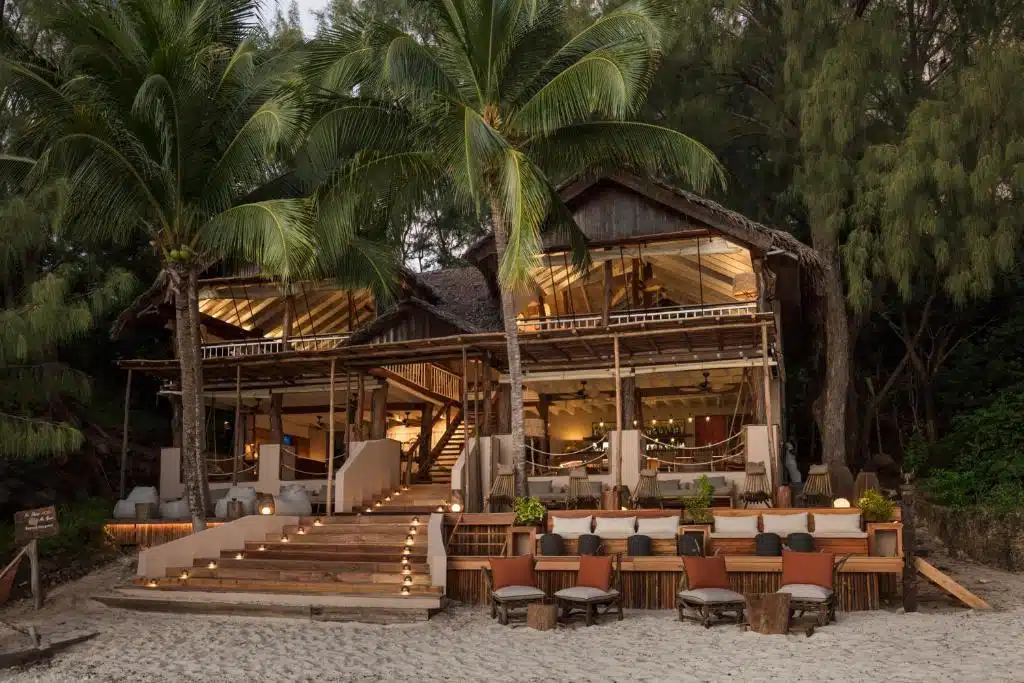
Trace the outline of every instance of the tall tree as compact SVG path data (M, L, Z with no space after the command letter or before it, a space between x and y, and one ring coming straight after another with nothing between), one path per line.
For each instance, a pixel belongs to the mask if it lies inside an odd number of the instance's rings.
M198 282L201 272L222 259L243 261L286 279L308 273L317 241L320 271L351 278L387 270L375 263L339 271L334 265L364 264L382 255L364 250L357 259L344 251L356 241L351 230L316 241L317 213L311 201L273 183L307 129L309 116L302 85L292 72L299 55L292 49L276 53L259 51L259 0L120 0L57 0L38 6L37 22L62 46L56 57L0 58L2 85L27 103L28 117L0 170L8 180L21 180L28 195L58 180L66 184L67 206L61 222L97 244L145 238L163 266L156 280L128 314L163 297L174 301L176 349L181 368L183 457L188 500L196 529L203 529L209 504L204 449Z
M678 131L632 120L643 105L661 50L667 7L656 0L635 0L603 15L576 33L568 29L563 3L543 0L526 4L512 0L430 0L422 4L429 12L431 39L424 42L397 26L366 17L328 30L312 47L309 62L312 81L329 94L326 110L308 136L310 168L317 174L333 173L333 188L320 199L327 204L397 208L416 204L438 187L460 204L489 214L497 251L512 403L513 454L519 492L526 490L521 367L518 341L516 292L528 285L542 249L542 230L552 229L572 246L577 267L586 264L585 240L553 187L558 181L601 166L626 166L651 174L671 173L683 177L700 190L723 177L717 161L705 147Z

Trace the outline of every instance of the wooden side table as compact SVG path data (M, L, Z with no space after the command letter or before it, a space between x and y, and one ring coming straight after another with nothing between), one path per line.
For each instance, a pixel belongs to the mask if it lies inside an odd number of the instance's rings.
M868 522L866 526L868 537L868 551L871 556L903 557L903 547L902 522Z
M506 542L505 547L507 556L530 555L537 555L537 528L534 526L509 526L506 531Z

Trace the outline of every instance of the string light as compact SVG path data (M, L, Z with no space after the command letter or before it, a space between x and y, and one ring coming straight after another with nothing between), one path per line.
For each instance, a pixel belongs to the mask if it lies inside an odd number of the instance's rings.
M147 583L147 587L152 588L156 588L158 584L155 580L151 580ZM406 590L408 589L404 589L402 590Z
M440 513L444 513L444 509L442 505L439 505L436 511Z
M269 505L265 505L261 507L261 514L264 515L269 515L273 514L273 508Z
M403 580L403 584L406 586L411 586L413 582L412 577L410 576L405 576Z
M374 507L378 508L382 506L382 505L381 501L377 501L374 505Z
M407 547L403 549L403 556L406 556L410 554L411 552L409 548Z
M404 596L409 596L410 592L409 587L405 586L404 585L401 589L401 595Z
M297 530L297 534L301 535L305 535L307 532L305 528L300 526Z
M691 415L690 417L689 415L687 419L688 423L693 423L693 416Z
M365 513L371 513L373 512L372 508L368 507L366 508L365 509Z
M410 527L409 532L410 535L415 535L417 534L417 530L415 526L411 526L413 527Z
M390 502L391 500L391 496L389 495L385 497L384 501L386 502Z
M705 422L710 422L711 420L711 416L706 416L705 418Z
M674 423L674 419L670 417L668 421L669 425L673 425Z
M453 503L450 507L450 511L457 513L461 511L462 507L460 503Z
M414 538L412 535L408 535L406 539L405 543L408 547L414 544Z
M418 517L414 517L411 522L413 526L418 526L420 522Z
M402 570L402 574L406 576L412 575L411 574L411 570L412 569L407 566L405 566Z

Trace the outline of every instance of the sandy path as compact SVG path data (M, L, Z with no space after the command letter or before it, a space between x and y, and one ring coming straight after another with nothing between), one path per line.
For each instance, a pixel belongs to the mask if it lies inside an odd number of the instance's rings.
M624 621L540 633L524 627L502 628L482 611L458 607L423 624L388 626L322 623L293 620L144 614L107 608L87 598L89 593L121 580L126 568L111 568L64 588L42 614L7 609L3 617L21 624L36 623L45 631L90 628L102 632L99 637L56 657L51 663L20 671L0 672L0 681L217 681L223 683L262 681L726 681L914 681L953 680L960 682L1024 682L1024 648L1020 648L1020 634L1024 632L1024 577L942 558L936 560L998 608L985 613L947 607L943 601L926 601L922 613L906 615L893 612L840 614L840 621L807 638L800 636L761 636L726 625L709 630L675 621L671 612L628 612Z

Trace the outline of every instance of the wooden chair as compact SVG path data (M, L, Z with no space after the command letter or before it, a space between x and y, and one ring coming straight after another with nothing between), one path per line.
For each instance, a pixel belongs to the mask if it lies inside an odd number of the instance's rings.
M844 555L836 564L833 553L817 553L817 555L828 558L828 562L833 564L831 575L831 586L824 586L817 583L787 583L781 586L777 593L788 593L791 597L790 608L791 616L799 617L806 613L812 613L816 615L818 625L825 626L836 619L837 604L836 591L840 571L851 555ZM783 578L785 582L787 573L786 569L787 557L792 563L795 555L811 555L811 553L803 553L783 552Z
M594 625L597 617L607 614L615 608L618 620L623 620L622 596L621 554L616 554L613 566L608 590L587 586L575 586L558 591L554 595L559 622L565 623L575 614L584 613L586 626ZM605 559L598 557L581 557L581 568L584 562Z
M547 597L544 591L535 585L535 581L528 582L534 585L510 585L495 589L494 577L492 567L483 567L487 586L487 592L491 619L497 618L500 624L507 625L510 619L512 610L527 607L533 603L543 602ZM499 561L506 561L510 559L525 561L521 558L495 558ZM528 560L532 564L533 560L532 555Z
M744 595L725 587L729 585L724 559L683 556L684 572L679 585L676 602L680 621L691 620L699 623L706 628L710 628L715 621L724 619L727 613L732 613L736 623L742 623L746 603ZM707 581L709 572L715 573L710 582ZM698 579L690 575L699 573L703 575ZM687 610L693 613L688 615Z
M515 499L514 473L512 469L505 466L499 466L498 471L486 500L486 506L489 512L495 512L495 507L513 507Z
M569 478L568 490L566 496L566 508L570 509L583 507L585 505L592 505L596 508L600 508L600 495L595 493L592 487L585 469L578 468L571 471Z
M632 498L632 507L636 509L644 507L651 507L664 508L663 501L657 479L657 471L653 469L645 469L640 471L640 477L636 489Z

